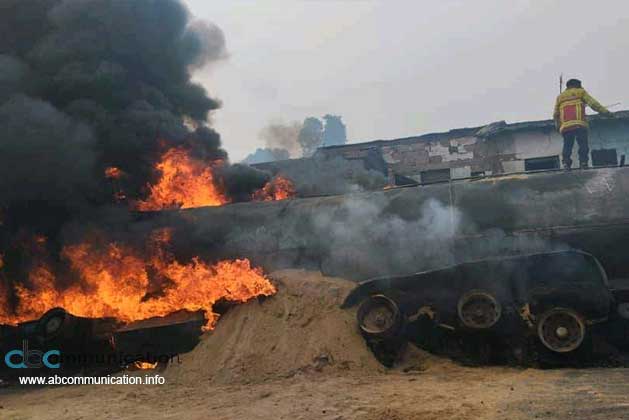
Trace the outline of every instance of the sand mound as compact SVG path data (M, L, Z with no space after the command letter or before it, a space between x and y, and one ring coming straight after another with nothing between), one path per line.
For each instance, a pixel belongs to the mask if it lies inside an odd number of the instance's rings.
M373 374L384 370L367 347L356 327L354 310L340 310L340 305L355 283L340 279L323 277L320 273L300 270L284 270L271 275L278 288L276 296L234 307L220 319L215 330L205 336L193 351L181 356L181 364L168 367L166 374L170 380L178 382L210 381L216 383L247 382L257 382L275 378L289 377L302 373L324 371L356 371Z

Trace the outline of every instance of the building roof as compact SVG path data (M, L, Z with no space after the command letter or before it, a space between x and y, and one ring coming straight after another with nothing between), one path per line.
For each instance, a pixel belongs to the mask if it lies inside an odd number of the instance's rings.
M347 148L362 148L399 145L420 142L429 142L455 138L472 136L484 138L489 138L507 132L512 132L536 130L551 130L555 128L554 120L538 120L540 121L520 122L508 124L504 121L500 121L488 124L484 126L476 127L454 129L446 132L431 133L415 136L387 140L381 139L377 140L339 145L320 147L319 149L324 151ZM590 122L595 124L610 121L610 118L599 115L588 116ZM614 113L616 119L629 120L629 110L622 110Z

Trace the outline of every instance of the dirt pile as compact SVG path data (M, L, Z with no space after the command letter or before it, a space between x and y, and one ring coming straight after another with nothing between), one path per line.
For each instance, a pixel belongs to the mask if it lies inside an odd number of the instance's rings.
M340 305L355 283L336 278L326 278L319 273L300 270L284 270L271 275L278 288L276 296L234 307L221 318L215 330L207 335L191 353L181 355L181 364L169 366L166 373L170 381L181 382L211 382L215 383L258 382L276 378L283 378L310 372L356 371L372 374L385 371L383 367L376 361L357 330L354 311L340 309Z

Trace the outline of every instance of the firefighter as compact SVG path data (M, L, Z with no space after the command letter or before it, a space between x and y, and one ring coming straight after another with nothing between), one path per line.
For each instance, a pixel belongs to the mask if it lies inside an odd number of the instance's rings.
M566 84L566 90L557 97L554 110L554 118L556 127L562 135L564 141L562 155L563 164L565 169L570 169L572 165L571 156L575 140L578 144L579 148L578 152L580 164L580 168L589 168L588 124L585 109L586 105L601 114L612 117L613 114L592 97L588 93L582 86L581 81L576 79L569 79Z

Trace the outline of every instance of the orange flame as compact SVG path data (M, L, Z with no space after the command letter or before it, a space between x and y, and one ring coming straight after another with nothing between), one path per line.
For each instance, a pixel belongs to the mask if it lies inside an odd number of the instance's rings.
M252 199L256 201L269 201L282 200L294 197L296 193L294 185L290 180L280 175L278 175L270 181L261 189L253 193Z
M170 148L162 155L160 161L156 164L156 168L161 174L157 184L148 186L150 193L148 199L136 203L136 209L140 211L156 211L175 208L189 208L207 206L219 206L229 201L218 186L213 173L213 167L221 165L223 161L216 161L209 165L201 160L192 157L184 147Z
M116 202L121 202L126 200L126 195L120 186L118 182L125 174L120 168L112 166L105 169L105 177L112 182L114 190L113 196Z
M158 363L156 362L153 363L149 362L136 361L133 365L134 368L140 370L147 370L154 369L156 368Z
M123 176L124 172L119 168L115 167L112 166L105 169L105 177L109 179L119 179Z
M35 267L29 274L29 286L17 285L14 290L19 301L16 314L9 314L6 305L0 305L0 324L14 324L39 317L51 308L60 307L77 316L90 317L114 317L124 322L129 322L156 316L163 316L182 309L193 311L204 310L206 314L206 330L213 328L219 315L212 311L213 305L222 299L232 302L244 302L258 296L271 296L276 290L260 268L252 268L247 258L220 262L210 265L195 257L186 264L177 261L165 249L170 237L170 231L166 229L157 232L152 239L150 257L144 258L127 245L116 243L109 243L104 246L98 239L64 247L62 255L78 275L80 281L61 291L57 286L55 275L45 264ZM0 290L0 302L7 299L6 291Z

